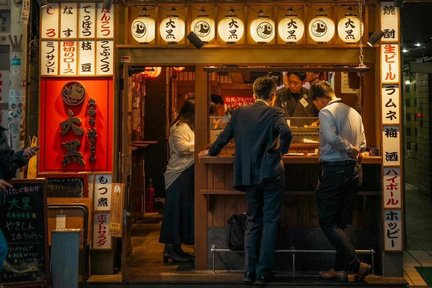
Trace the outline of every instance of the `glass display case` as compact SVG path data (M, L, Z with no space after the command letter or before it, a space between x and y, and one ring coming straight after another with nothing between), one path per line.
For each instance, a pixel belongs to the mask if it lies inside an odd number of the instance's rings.
M210 144L214 142L218 136L222 131L223 130L230 119L230 116L210 116L209 123L209 129L210 133L209 138L209 142Z

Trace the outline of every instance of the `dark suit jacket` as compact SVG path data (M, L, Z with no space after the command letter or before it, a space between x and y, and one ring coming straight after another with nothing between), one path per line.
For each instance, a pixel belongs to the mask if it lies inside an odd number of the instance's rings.
M218 155L223 147L233 138L235 142L234 183L234 187L240 190L244 190L244 186L257 185L270 178L274 177L283 172L283 165L281 162L282 155L288 152L292 137L292 133L285 119L283 110L277 107L270 107L258 100L256 103L248 106L242 106L233 112L231 119L225 128L218 137L209 150L208 154L212 156ZM263 158L269 158L269 161L263 161Z

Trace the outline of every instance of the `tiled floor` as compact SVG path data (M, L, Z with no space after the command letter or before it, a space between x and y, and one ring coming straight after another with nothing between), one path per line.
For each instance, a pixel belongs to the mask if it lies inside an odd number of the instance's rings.
M432 199L428 196L419 192L415 186L407 184L405 194L406 220L406 249L404 255L404 276L411 287L428 287L426 283L414 267L418 266L432 267L432 220Z

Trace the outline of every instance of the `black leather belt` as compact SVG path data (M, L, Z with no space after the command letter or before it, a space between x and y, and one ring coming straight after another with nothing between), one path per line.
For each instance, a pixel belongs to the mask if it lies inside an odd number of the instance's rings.
M320 164L324 166L343 166L355 164L357 162L354 160L346 160L342 161L321 161Z

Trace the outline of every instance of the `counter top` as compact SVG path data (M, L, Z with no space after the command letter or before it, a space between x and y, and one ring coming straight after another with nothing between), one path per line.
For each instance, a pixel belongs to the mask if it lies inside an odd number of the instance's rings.
M306 155L301 156L299 155L295 156L287 155L283 155L283 162L286 164L319 164L318 156L314 155L315 156L304 156ZM199 159L200 163L205 164L233 164L234 158L231 154L230 156L226 155L221 155L219 156L200 156ZM362 164L382 164L382 157L378 156L369 156L362 159Z

